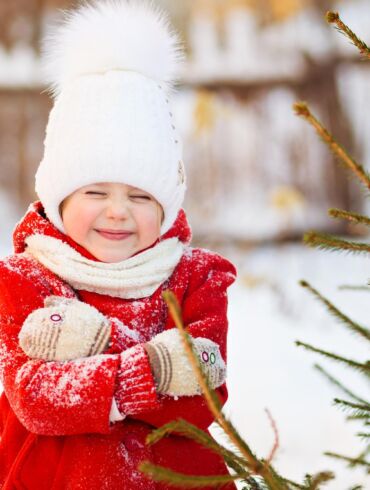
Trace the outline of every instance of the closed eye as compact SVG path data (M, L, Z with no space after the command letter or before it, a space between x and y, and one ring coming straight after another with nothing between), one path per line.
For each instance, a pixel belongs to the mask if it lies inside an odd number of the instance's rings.
M133 195L130 197L134 198L138 198L142 199L151 200L151 197L147 195Z
M96 195L105 196L106 194L102 192L92 191L88 191L84 193L87 195Z

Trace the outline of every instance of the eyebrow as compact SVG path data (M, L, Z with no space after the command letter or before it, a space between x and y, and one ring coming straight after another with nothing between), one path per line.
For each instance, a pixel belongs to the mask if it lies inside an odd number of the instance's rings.
M94 184L89 184L84 187L90 188L88 187L106 187L110 184L106 183L92 183ZM144 193L150 195L150 193L149 192L139 188L135 187L132 187L128 190L137 192L136 191Z

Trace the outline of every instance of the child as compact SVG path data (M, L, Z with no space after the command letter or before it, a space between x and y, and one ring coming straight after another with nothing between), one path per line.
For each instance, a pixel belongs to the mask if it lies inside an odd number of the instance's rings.
M184 323L212 384L222 400L226 401L225 371L227 320L227 287L235 280L235 266L216 253L190 247L191 233L182 204L186 186L181 146L169 106L169 96L182 54L175 34L170 31L166 17L146 2L106 0L87 5L67 14L65 21L45 42L46 69L56 99L47 126L44 157L36 174L36 190L41 201L33 203L14 231L14 254L0 262L0 372L4 390L0 400L0 488L36 490L92 489L163 490L171 487L148 480L136 467L145 459L186 474L224 475L228 472L220 457L184 437L173 435L148 448L144 439L153 429L180 417L206 430L213 420L183 349L180 337L161 294L166 288L173 291L181 305Z

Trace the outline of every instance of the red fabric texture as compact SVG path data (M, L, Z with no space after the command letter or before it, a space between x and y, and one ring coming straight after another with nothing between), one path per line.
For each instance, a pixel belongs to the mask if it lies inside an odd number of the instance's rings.
M147 411L160 406L157 396L153 377L150 366L149 360L143 345L139 344L124 351L120 356L120 363L117 375L117 382L114 396L119 410L121 414L132 415Z
M14 254L0 261L0 379L5 389L0 398L0 488L4 490L18 489L37 490L100 490L104 489L143 490L165 490L173 487L152 482L137 470L137 465L145 459L187 474L218 475L228 473L220 456L183 437L170 436L148 448L144 438L155 428L177 418L182 418L206 430L213 418L202 396L172 398L156 394L148 360L142 345L164 329L174 328L174 324L161 294L167 288L174 292L182 308L184 322L191 336L209 338L219 344L222 356L226 361L227 309L227 287L235 281L236 268L222 256L204 249L190 247L191 233L185 213L182 209L172 227L161 239L177 236L186 246L183 256L171 276L150 297L126 300L81 290L75 291L79 299L95 307L112 321L113 332L110 346L104 353L92 357L62 362L35 360L29 358L18 345L18 334L24 321L31 312L43 306L44 298L50 295L73 296L69 286L34 259L23 253L27 236L38 233L54 237L69 244L86 257L96 260L89 252L56 229L45 217L41 202L32 204L14 231ZM128 415L121 422L109 423L109 416L113 395L118 400L119 408ZM223 403L227 400L227 390L225 384L217 390ZM134 353L130 361L124 353L131 348ZM235 489L235 484L229 484L224 489Z

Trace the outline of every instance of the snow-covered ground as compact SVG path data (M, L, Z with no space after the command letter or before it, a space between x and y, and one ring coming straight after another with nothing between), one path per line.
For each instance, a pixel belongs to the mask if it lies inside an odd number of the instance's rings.
M274 435L265 408L271 412L279 431L279 449L274 460L276 468L292 479L303 480L305 472L314 472L325 469L332 469L338 477L324 488L333 489L349 488L349 484L362 483L370 489L370 480L366 480L363 472L346 469L344 464L322 455L325 450L352 456L358 455L362 446L355 437L356 427L353 422L347 423L342 412L332 405L332 399L343 395L320 375L312 366L317 361L361 396L368 396L369 388L360 376L347 369L294 345L297 339L362 362L369 358L369 352L362 341L349 333L328 314L325 308L298 284L299 279L306 279L351 318L368 326L368 291L357 292L337 289L338 285L366 285L369 275L367 268L369 258L317 251L298 244L262 248L244 254L236 250L225 250L226 255L238 265L239 279L230 289L229 317L230 321L228 369L230 398L225 409L245 439L260 457L268 457L274 442Z

